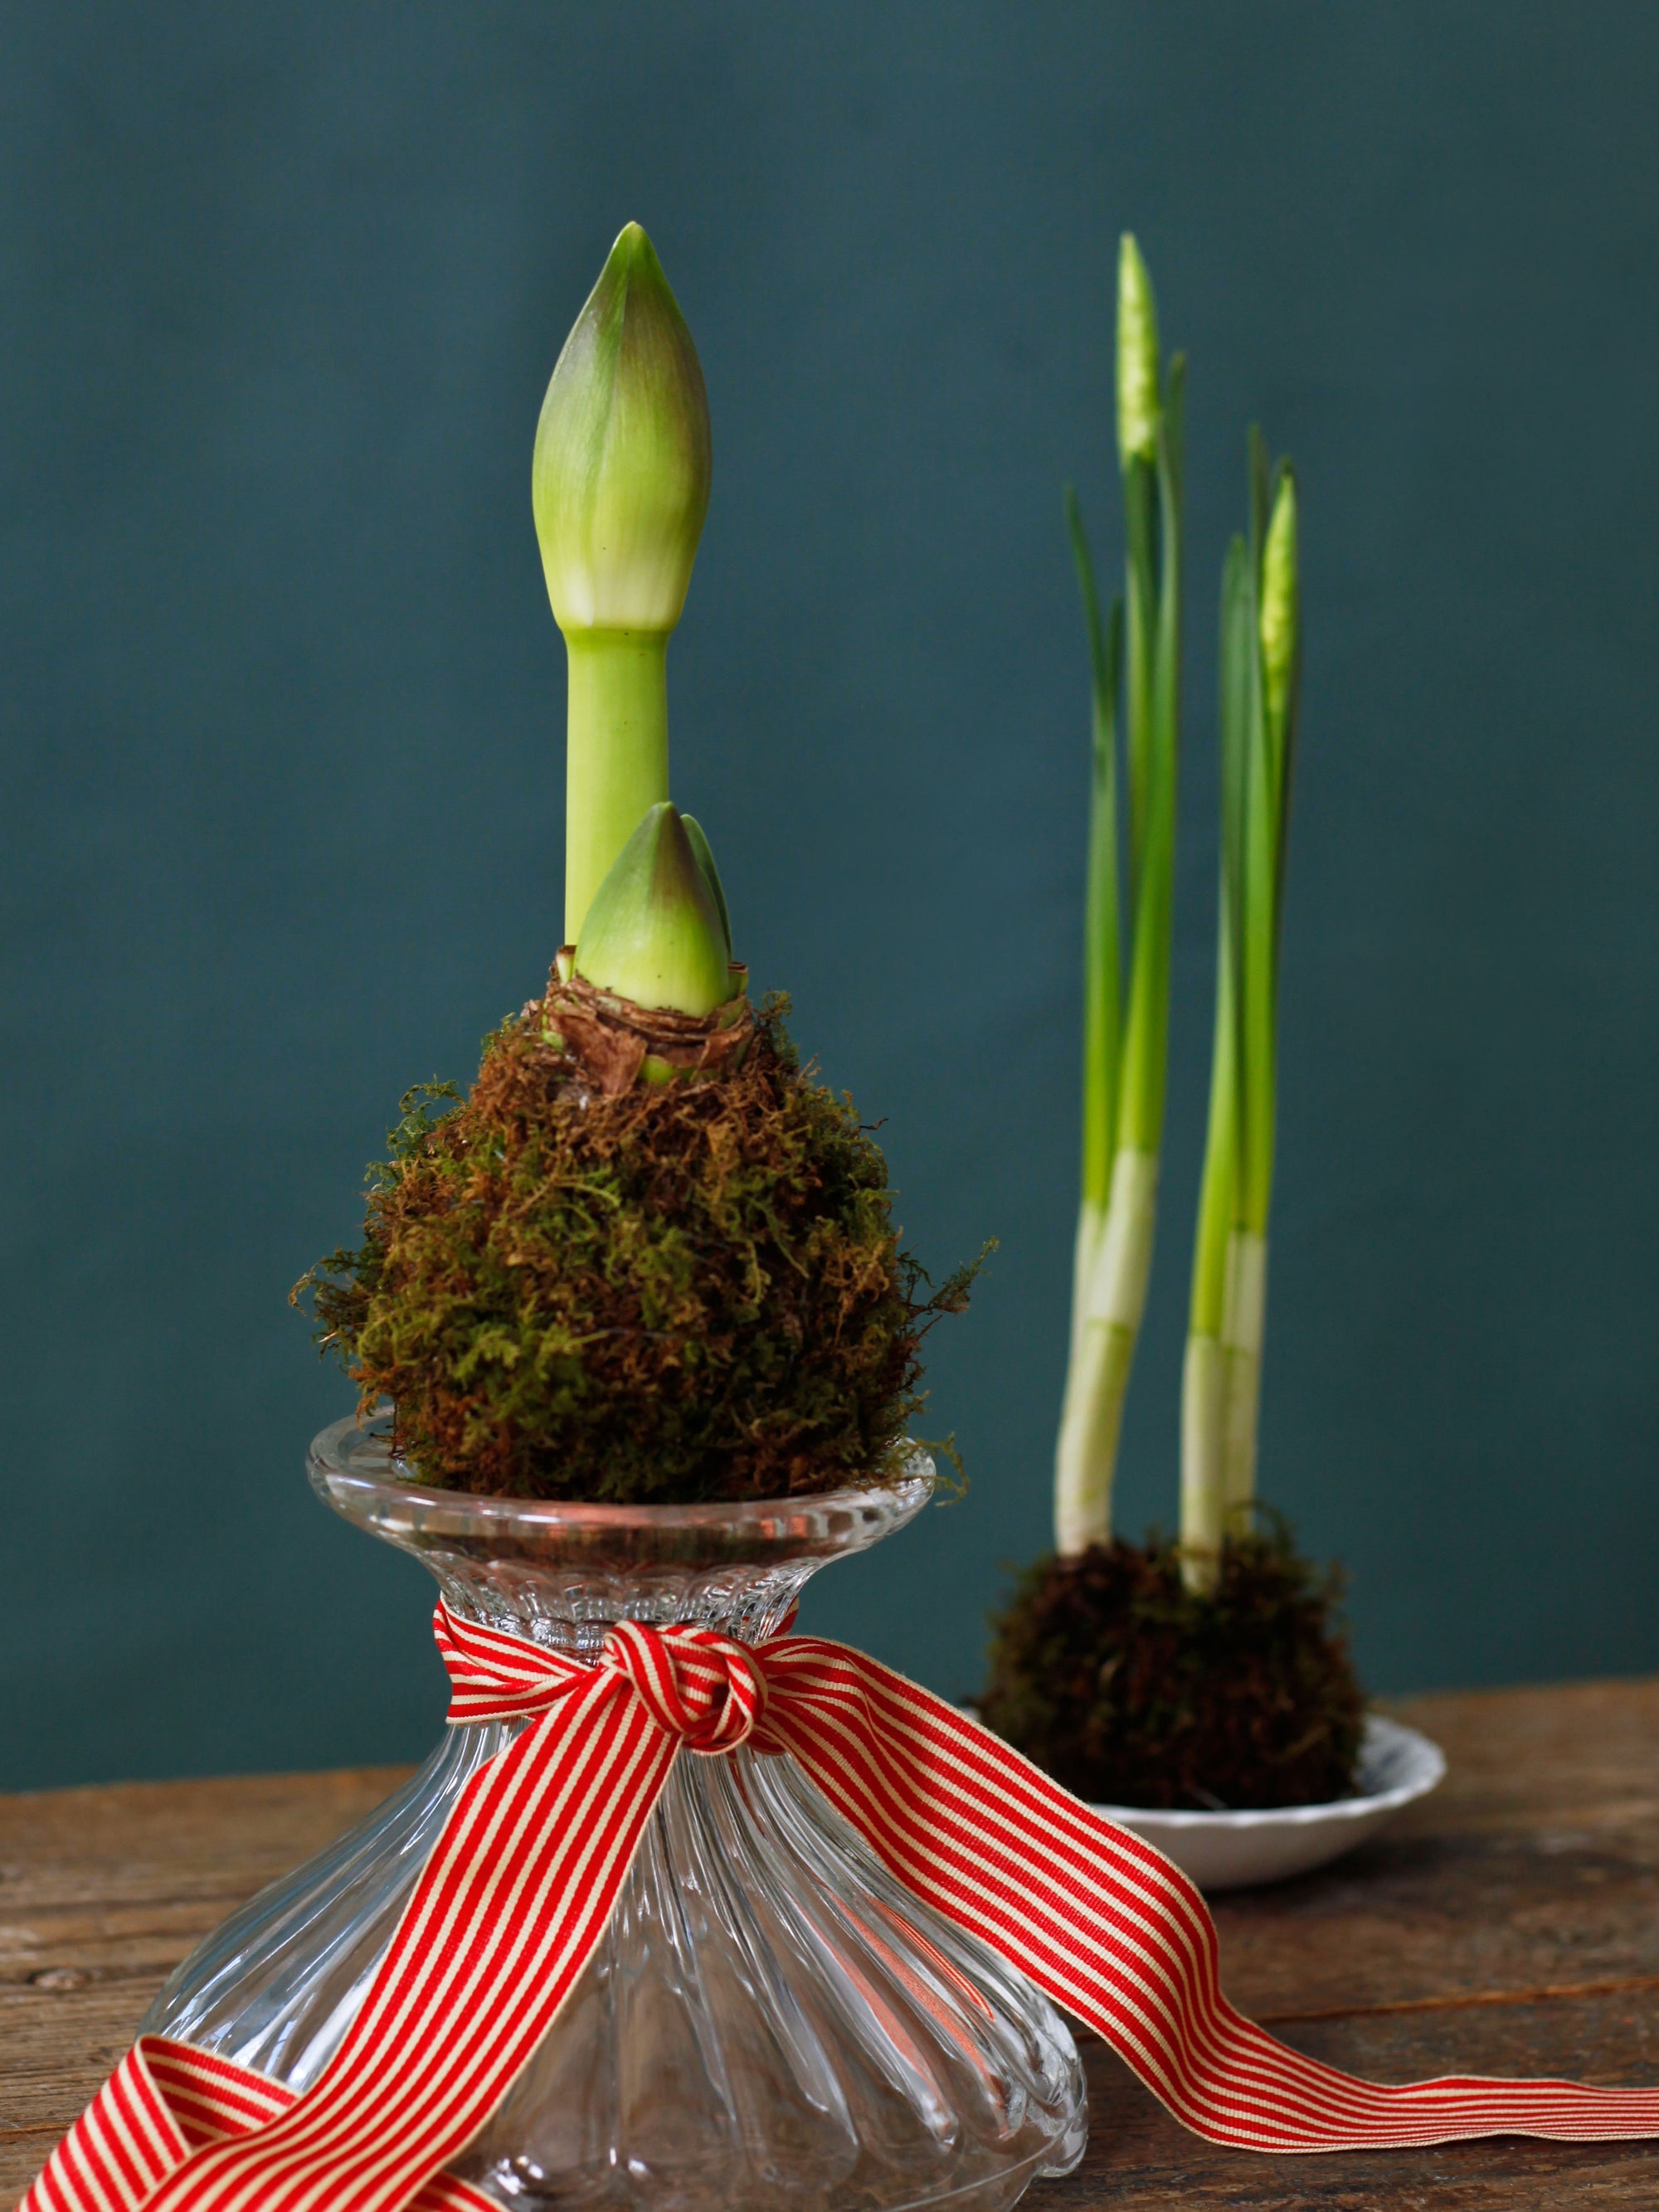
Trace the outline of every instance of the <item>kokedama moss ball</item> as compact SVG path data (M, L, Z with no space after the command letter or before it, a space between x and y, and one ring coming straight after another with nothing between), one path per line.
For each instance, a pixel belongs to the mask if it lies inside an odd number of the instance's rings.
M921 1337L936 1316L966 1305L968 1268L927 1297L919 1266L899 1249L884 1158L852 1106L802 1073L775 1004L763 1011L739 1066L603 1092L553 1030L539 1000L487 1041L479 1078L466 1101L436 1115L442 1090L410 1094L387 1162L373 1171L363 1245L332 1255L307 1278L323 1341L337 1349L368 1405L385 1396L395 1406L394 1446L432 1483L498 1495L667 1504L822 1491L884 1477L916 1408Z
M979 1703L986 1723L1085 1801L1162 1808L1247 1808L1330 1801L1352 1787L1364 1710L1345 1641L1334 1620L1338 1577L1313 1568L1281 1531L1227 1542L1215 1593L1199 1596L1184 1589L1174 1543L1095 1545L1076 1557L1043 1559L1021 1575L1007 1607L995 1618L989 1680Z

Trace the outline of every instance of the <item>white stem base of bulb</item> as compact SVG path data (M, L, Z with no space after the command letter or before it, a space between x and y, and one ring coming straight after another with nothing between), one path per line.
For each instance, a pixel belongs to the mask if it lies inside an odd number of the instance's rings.
M1229 1241L1222 1339L1227 1358L1224 1505L1229 1528L1242 1526L1243 1510L1253 1501L1255 1492L1261 1358L1265 1337L1267 1246L1264 1235L1235 1228Z
M1055 1541L1061 1556L1073 1555L1110 1535L1113 1480L1127 1385L1146 1301L1155 1227L1158 1163L1158 1155L1126 1147L1115 1155L1105 1218L1095 1226L1085 1273L1082 1248L1086 1224L1079 1220L1073 1346L1056 1453L1055 1485Z
M1215 1588L1224 1537L1243 1528L1255 1488L1261 1356L1265 1331L1267 1247L1264 1236L1238 1228L1231 1232L1226 1255L1221 1334L1195 1333L1188 1339L1182 1385L1181 1533L1183 1581L1189 1591L1202 1594Z
M1215 1588L1225 1528L1227 1355L1218 1336L1195 1334L1188 1339L1183 1369L1182 1411L1181 1535L1182 1581L1189 1591L1201 1595Z

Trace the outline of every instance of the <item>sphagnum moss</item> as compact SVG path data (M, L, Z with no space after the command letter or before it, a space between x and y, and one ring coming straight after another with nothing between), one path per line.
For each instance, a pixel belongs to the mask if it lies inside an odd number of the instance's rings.
M1181 1547L1155 1539L1142 1546L1114 1540L1026 1569L995 1622L988 1680L979 1701L984 1720L1074 1793L1093 1802L1216 1811L1333 1801L1349 1790L1361 1740L1364 1704L1334 1612L1340 1583L1302 1559L1283 1527L1229 1539L1213 1585L1196 1593L1184 1584Z
M821 1491L883 1478L916 1408L921 1339L934 1317L964 1307L972 1269L961 1269L929 1297L921 1269L900 1248L883 1156L852 1108L800 1069L776 1002L765 1008L739 1066L605 1097L566 1048L547 1034L557 987L489 1038L471 1095L444 1112L412 1093L386 1163L374 1170L363 1245L335 1253L306 1277L322 1340L337 1351L369 1404L386 1395L396 1407L395 1445L428 1481L495 1494L665 1504Z

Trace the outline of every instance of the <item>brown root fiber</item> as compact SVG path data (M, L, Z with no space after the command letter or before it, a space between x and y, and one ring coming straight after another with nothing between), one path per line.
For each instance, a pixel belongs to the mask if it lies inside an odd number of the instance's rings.
M585 1079L608 1097L622 1096L640 1079L663 1081L703 1074L714 1075L738 1064L747 1053L757 1024L747 999L738 995L709 1018L690 1017L668 1010L645 1009L595 988L576 975L561 981L556 969L543 1006L543 1038L561 1045ZM734 969L734 980L747 972Z
M441 1113L412 1092L386 1163L372 1171L364 1243L323 1261L297 1288L313 1297L319 1341L337 1350L368 1404L389 1396L395 1408L394 1443L428 1481L484 1493L663 1504L816 1492L884 1477L917 1406L921 1338L933 1318L966 1305L970 1268L926 1297L921 1270L898 1246L884 1158L851 1105L804 1074L782 1029L781 1003L763 1010L737 1065L688 1069L609 1095L554 1025L569 994L555 988L487 1041L480 1076L466 1101Z
M1363 1726L1363 1698L1334 1613L1340 1579L1304 1560L1283 1531L1229 1541L1214 1595L1195 1597L1182 1588L1178 1547L1155 1539L1142 1547L1118 1540L1071 1558L1045 1558L1022 1573L1007 1607L994 1619L989 1680L979 1703L986 1723L1085 1801L1164 1808L1249 1808L1331 1801L1352 1788Z

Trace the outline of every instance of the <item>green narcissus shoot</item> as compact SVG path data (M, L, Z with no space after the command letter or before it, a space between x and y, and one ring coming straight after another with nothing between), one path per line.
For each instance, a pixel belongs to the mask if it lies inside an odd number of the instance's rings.
M727 1000L731 992L726 930L715 899L678 811L665 801L650 807L589 904L575 952L575 970L586 982L647 1009L665 1009L692 1017L706 1017Z
M1182 1536L1183 1579L1196 1592L1214 1588L1224 1539L1237 1532L1255 1492L1276 1102L1276 1024L1279 961L1300 668L1297 496L1290 465L1281 462L1270 497L1266 450L1255 432L1250 445L1250 537L1233 540L1223 574L1220 651L1221 852L1217 1000L1207 1140L1200 1203L1182 1400Z
M576 943L590 902L647 808L668 799L666 659L668 640L681 615L708 505L713 449L705 386L690 335L649 239L636 223L622 231L560 355L540 413L532 464L532 503L550 599L568 647L568 690L565 939Z
M1127 541L1125 597L1103 624L1077 505L1068 494L1067 514L1091 649L1093 760L1086 907L1083 1185L1075 1249L1071 1351L1056 1455L1055 1515L1058 1552L1072 1556L1110 1536L1112 1487L1125 1394L1144 1309L1152 1249L1167 1061L1178 736L1184 361L1176 355L1161 372L1155 306L1149 275L1133 237L1124 236L1119 259L1116 398ZM1128 903L1131 919L1125 979L1120 893L1118 778L1119 728L1127 793Z
M1268 715L1284 728L1297 669L1298 592L1297 514L1294 481L1287 464L1281 464L1280 483L1273 508L1263 556L1261 628L1264 680Z
M1159 413L1160 364L1156 308L1149 274L1133 234L1125 234L1121 241L1118 272L1116 392L1118 446L1121 465L1127 469L1132 458L1155 461Z
M697 820L690 815L681 817L683 826L695 857L714 900L725 937L728 961L732 957L732 938L728 908L720 878L708 840Z

